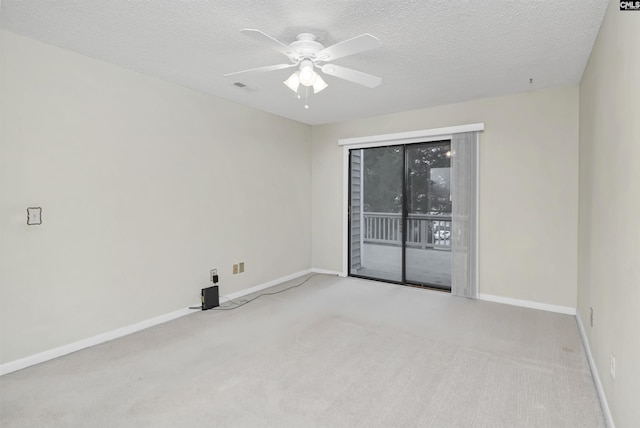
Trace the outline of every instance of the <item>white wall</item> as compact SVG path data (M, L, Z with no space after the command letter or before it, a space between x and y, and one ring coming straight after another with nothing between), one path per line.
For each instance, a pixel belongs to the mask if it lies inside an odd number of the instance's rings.
M312 263L314 267L342 271L342 222L343 210L342 201L343 153L337 139L417 130L484 122L487 130L480 137L480 224L479 285L481 293L548 304L576 307L578 174L578 87L560 88L481 100L315 127L312 131L313 150L312 199L313 212Z
M618 427L640 427L640 77L640 13L619 11L619 3L612 0L606 14L580 86L580 170L578 312L583 321L597 369L615 422ZM611 352L616 355L616 379L612 379L609 373ZM589 326L589 306L594 310L594 326Z
M219 268L221 293L226 294L310 268L311 147L309 126L244 107L3 31L1 49L0 233L0 363L11 361L198 303L200 288L208 286L209 268ZM26 207L42 206L44 225L26 226ZM246 273L231 275L232 263L246 262Z

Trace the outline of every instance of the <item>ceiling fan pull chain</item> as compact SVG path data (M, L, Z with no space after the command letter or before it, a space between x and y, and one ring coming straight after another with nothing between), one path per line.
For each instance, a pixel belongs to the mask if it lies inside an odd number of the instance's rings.
M304 107L305 109L309 109L308 101L308 97L309 87L307 86L305 86L305 103Z

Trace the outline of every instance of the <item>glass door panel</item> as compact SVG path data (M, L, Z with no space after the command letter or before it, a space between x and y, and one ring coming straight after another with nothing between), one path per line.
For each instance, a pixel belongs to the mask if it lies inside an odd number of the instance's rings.
M451 256L450 245L451 223L451 208L450 177L451 160L450 141L406 145L406 166L405 173L406 189L405 193L406 209L405 223L407 232L405 244L406 248L406 265L405 282L415 285L422 285L451 290Z
M403 244L402 225L404 150L403 146L386 147L350 150L350 225L349 238L350 256L349 271L350 275L403 283Z

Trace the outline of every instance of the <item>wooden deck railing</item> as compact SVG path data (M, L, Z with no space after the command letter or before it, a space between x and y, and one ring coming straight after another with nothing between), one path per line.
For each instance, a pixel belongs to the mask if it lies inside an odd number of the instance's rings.
M429 248L450 249L451 216L419 214L409 214L407 220L407 246L424 249ZM402 242L402 214L396 213L363 212L363 242L368 243L374 243L400 246Z

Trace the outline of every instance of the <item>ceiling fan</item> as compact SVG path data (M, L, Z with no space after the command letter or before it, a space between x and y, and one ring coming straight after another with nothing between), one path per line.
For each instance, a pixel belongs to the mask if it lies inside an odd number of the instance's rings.
M259 30L253 29L242 29L241 33L276 50L287 56L290 62L282 64L260 67L227 74L224 77L245 73L265 72L295 67L299 68L283 83L293 91L297 93L300 86L311 87L314 93L320 92L328 86L319 74L318 70L327 75L333 76L371 88L378 86L382 82L381 78L363 72L329 63L335 60L346 56L376 48L381 45L379 40L370 34L363 34L327 47L316 40L316 36L309 33L302 33L297 35L297 40L287 45Z

